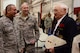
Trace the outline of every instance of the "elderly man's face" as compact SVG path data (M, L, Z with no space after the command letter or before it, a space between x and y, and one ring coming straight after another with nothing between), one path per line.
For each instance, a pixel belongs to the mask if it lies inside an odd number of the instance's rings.
M29 12L29 6L25 4L26 5L22 6L22 9L21 7L23 14L26 14L26 16Z
M57 20L61 18L62 18L62 17L66 12L66 10L65 9L58 6L56 7L55 7L53 11L54 11L54 16Z
M15 6L11 6L11 10L9 12L10 16L13 17L14 17L17 12L16 7Z

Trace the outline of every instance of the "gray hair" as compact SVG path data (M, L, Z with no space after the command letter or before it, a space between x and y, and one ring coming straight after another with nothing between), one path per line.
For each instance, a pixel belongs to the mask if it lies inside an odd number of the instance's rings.
M55 3L53 7L53 9L57 6L61 7L62 8L66 9L66 13L68 13L68 8L69 10L68 6L63 3Z
M22 2L21 8L25 5L29 5L27 4L29 3L25 2L23 4Z

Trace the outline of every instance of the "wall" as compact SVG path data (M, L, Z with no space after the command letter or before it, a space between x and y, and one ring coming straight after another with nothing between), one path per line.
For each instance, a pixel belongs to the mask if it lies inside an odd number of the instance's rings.
M8 4L12 4L16 5L16 0L3 0L3 9L5 9L5 8Z
M8 4L14 4L17 8L18 10L19 8L19 1L21 0L0 0L1 2L1 15L3 15L3 11Z

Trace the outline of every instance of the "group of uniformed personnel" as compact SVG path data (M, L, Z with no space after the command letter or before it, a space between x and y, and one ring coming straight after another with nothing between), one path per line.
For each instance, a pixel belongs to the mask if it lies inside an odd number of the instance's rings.
M34 51L35 47L35 42L38 40L39 36L39 31L37 22L34 16L30 15L29 12L29 7L28 3L24 2L21 6L21 12L17 14L19 15L16 15L17 11L16 7L14 6L16 5L11 4L7 5L5 9L5 15L4 16L0 18L0 53L35 53L35 49Z

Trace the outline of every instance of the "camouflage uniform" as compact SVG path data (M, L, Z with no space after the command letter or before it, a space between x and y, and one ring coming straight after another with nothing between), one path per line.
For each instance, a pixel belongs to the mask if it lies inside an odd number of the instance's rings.
M16 36L14 28L14 24L10 19L5 16L4 15L1 19L0 17L0 53L18 53L17 46Z
M33 16L29 15L28 14L28 18L24 19L23 18L21 15L20 13L18 16L17 15L15 19L18 26L18 30L20 31L20 35L22 35L23 36L23 40L20 42L24 41L26 43L21 43L21 45L25 45L27 53L35 53L34 50L35 52L34 47L35 49L35 43L34 45L30 44L30 41L34 39L36 42L38 40L39 36L39 32L38 25L36 20Z
M50 17L46 17L44 21L44 24L47 35L49 31L48 30L52 28L52 18Z

